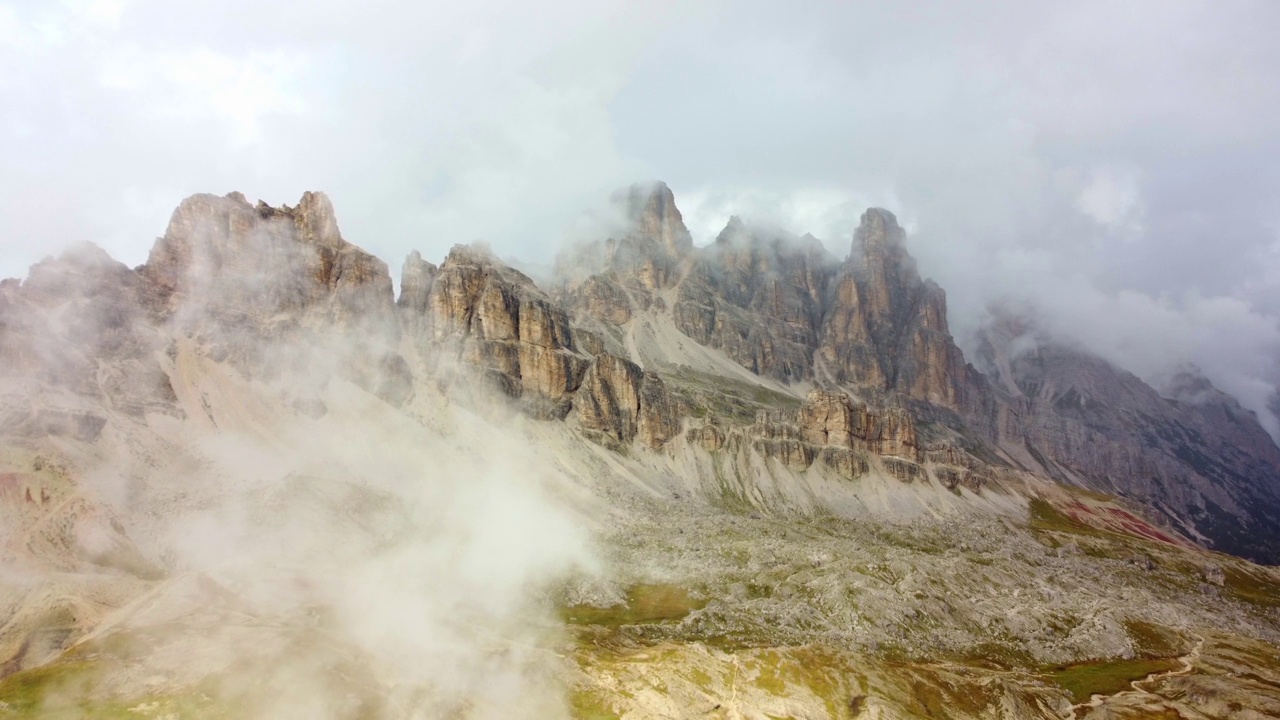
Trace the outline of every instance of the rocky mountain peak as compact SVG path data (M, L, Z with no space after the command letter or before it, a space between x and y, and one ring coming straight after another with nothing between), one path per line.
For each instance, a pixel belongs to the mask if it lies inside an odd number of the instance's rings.
M726 225L717 236L715 242L718 245L722 245L732 243L742 238L747 236L749 232L745 223L738 215L732 215L729 219Z
M669 188L661 182L634 185L614 195L613 199L627 216L627 228L617 237L610 237L576 245L557 256L554 272L559 299L571 309L609 323L619 324L627 322L637 309L645 310L663 303L657 294L674 286L686 261L695 254L691 238Z
M1234 399L1218 390L1204 374L1200 368L1194 365L1185 365L1177 370L1159 389L1164 397L1194 405L1204 405L1212 403L1227 405L1238 405Z
M344 242L339 231L333 206L327 195L323 192L307 191L302 196L297 206L290 211L287 206L283 209L292 214L300 238L305 241L329 247L340 247Z
M205 193L185 199L174 212L164 236L157 241L141 271L157 286L164 300L173 295L204 296L217 289L247 296L290 294L291 300L306 304L337 291L339 295L368 294L369 303L389 306L392 298L390 275L384 262L342 239L330 200L324 193L305 192L296 208L283 205L277 209L262 202L252 208L240 192L221 197Z
M677 257L687 255L692 249L692 239L685 225L681 214L675 203L674 195L666 183L660 182L633 184L626 193L627 215L637 234L654 239L671 254Z
M862 214L860 225L855 232L850 257L857 273L878 304L891 310L897 316L903 311L902 302L909 299L914 289L921 284L915 260L906 249L906 232L898 223L893 213L881 208L871 208Z
M44 297L51 299L64 299L71 294L90 298L100 291L119 291L121 287L132 284L132 274L124 264L111 258L107 252L95 244L84 242L69 247L56 258L49 257L31 267L28 278L20 285L29 298Z
M905 230L900 226L894 213L884 208L872 207L865 210L860 219L860 224L855 233L855 242L854 253L858 251L859 247L881 247L900 246L905 243Z
M424 260L418 251L414 250L407 257L402 267L401 280L401 292L397 304L400 308L406 308L414 310L419 313L424 313L431 288L439 269L436 265Z
M328 352L327 361L360 384L376 389L377 394L400 401L404 399L404 363L393 351L399 340L391 278L386 263L341 238L331 202L323 193L304 193L297 206L250 205L242 194L191 196L174 211L165 234L155 242L146 264L138 268L144 303L152 314L202 345L210 355L252 372L269 372L295 361L265 353L268 343L300 337L336 339L351 332L361 338L358 342L338 341Z
M819 351L837 379L900 392L917 399L954 409L960 406L969 372L947 326L945 293L936 284L920 279L914 259L906 250L906 234L890 211L878 208L867 209L854 235L850 257L836 279L834 296L824 324L822 346Z

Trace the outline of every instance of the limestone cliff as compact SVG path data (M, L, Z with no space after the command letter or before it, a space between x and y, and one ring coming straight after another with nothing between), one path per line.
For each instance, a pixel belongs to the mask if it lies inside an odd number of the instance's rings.
M629 320L634 310L646 310L661 301L657 293L676 284L692 248L692 239L675 204L672 192L664 183L636 184L613 198L615 209L624 219L619 235L575 247L557 258L555 273L558 278L556 296L572 310L609 323L621 324Z
M813 390L799 410L761 412L753 428L755 446L762 452L798 469L806 468L818 459L849 480L868 472L873 458L884 466L888 473L906 482L924 478L916 432L911 416L901 408L872 408L863 403L855 403L845 392Z
M438 269L413 254L406 260L398 303L404 325L423 354L448 357L483 370L506 394L523 400L535 416L562 418L570 410L570 395L577 390L589 361L586 356L576 351L567 313L536 288L529 278L496 260L483 248L456 246Z
M115 418L181 413L169 382L179 344L258 381L299 375L314 384L294 405L312 417L324 413L321 395L330 377L350 380L394 405L408 404L420 379L451 388L454 395L503 396L534 418L565 420L608 447L743 453L744 464L773 458L801 472L820 462L851 482L871 472L975 492L1001 473L1025 471L1129 498L1208 545L1258 558L1280 558L1280 452L1252 415L1198 378L1182 377L1165 394L1088 354L1054 345L1013 324L992 324L982 347L983 375L968 364L949 333L945 293L920 275L893 213L873 207L863 215L846 260L833 259L817 240L731 219L712 245L695 249L669 187L635 186L617 197L621 225L614 234L562 256L551 294L480 246L456 246L438 266L413 253L404 261L398 300L384 263L343 238L327 197L308 192L295 207L251 206L241 195L197 195L181 203L145 265L133 271L89 247L37 264L26 281L0 283L1 429L13 435L66 437L91 444Z
M1188 533L1208 537L1217 549L1259 557L1280 557L1280 450L1262 428L1254 414L1215 389L1201 376L1180 375L1164 396L1138 378L1084 351L1053 342L1028 318L999 312L983 330L978 358L1001 393L996 438L1006 453L1023 465L1064 481L1127 497L1155 508Z
M238 192L225 197L198 195L188 198L175 210L165 234L154 246L147 263L138 270L154 290L152 299L157 311L182 323L200 324L208 313L220 321L237 321L241 329L267 335L296 328L316 329L356 326L394 334L392 282L385 263L341 238L330 200L322 193L305 192L296 207L251 206Z
M748 227L735 216L711 245L700 253L687 277L681 281L672 317L677 327L690 338L720 350L751 371L786 381L800 381L812 376L813 351L824 311L824 298L834 262L812 235L794 240L779 233L769 234Z
M905 233L891 212L873 207L863 214L849 258L834 281L833 298L822 328L818 353L837 380L897 391L916 399L958 410L966 377L964 358L952 339L947 324L945 292L931 281L922 281L905 245Z
M643 444L651 448L660 447L680 430L680 419L676 407L665 391L662 380L655 374L645 372L637 365L625 359L608 354L600 354L587 372L582 389L574 403L579 414L581 426L589 431L606 436L618 443L627 444L638 436Z

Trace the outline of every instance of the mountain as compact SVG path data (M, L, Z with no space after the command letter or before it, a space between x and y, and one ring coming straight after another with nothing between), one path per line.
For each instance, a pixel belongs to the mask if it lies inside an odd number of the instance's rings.
M985 373L968 364L948 330L945 291L921 277L906 247L906 235L891 212L873 208L864 213L846 260L834 261L816 240L751 229L733 217L711 246L692 251L685 244L673 250L659 236L684 236L669 190L659 185L649 205L656 217L619 242L610 240L591 248L585 255L629 258L600 264L561 262L562 299L568 307L616 333L641 313L652 313L655 323L672 323L687 338L718 350L753 373L789 383L842 389L873 404L904 405L929 437L987 458L987 467L1032 472L1057 481L1138 501L1153 519L1214 548L1275 565L1280 558L1280 451L1252 414L1208 385L1204 389L1213 399L1198 403L1166 398L1138 378L1084 352L1052 344L1023 319L998 316L983 329L978 360ZM1030 340L1036 345L1033 352L1013 351Z
M1199 376L1182 372L1163 395L1133 375L1089 354L1048 340L1023 318L998 315L981 333L980 359L1000 397L999 443L1020 465L1060 481L1136 500L1160 515L1181 532L1219 550L1274 564L1280 552L1280 504L1280 451L1254 415Z
M985 328L971 365L949 333L945 291L920 275L894 214L874 207L862 216L845 259L832 257L817 239L732 219L711 245L695 248L669 187L639 184L614 197L624 222L617 235L567 249L545 289L479 245L455 246L438 266L414 252L403 263L397 298L387 264L344 239L328 198L307 192L295 207L251 204L241 195L197 195L182 202L144 265L130 270L91 245L73 248L0 287L0 677L0 716L243 717L1261 717L1280 709L1280 574L1264 565L1280 561L1280 451L1252 414L1197 375L1182 375L1162 393L1089 353L1054 342L1025 317L999 313Z

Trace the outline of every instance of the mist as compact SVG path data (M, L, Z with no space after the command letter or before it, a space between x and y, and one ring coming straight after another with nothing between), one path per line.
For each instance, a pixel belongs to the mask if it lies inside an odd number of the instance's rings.
M518 428L494 427L458 408L433 407L455 440L394 416L358 390L337 384L325 394L336 409L316 423L286 423L269 442L245 428L224 429L201 443L196 454L205 470L180 482L198 484L196 508L165 519L157 542L167 550L170 578L157 610L137 614L125 629L162 638L145 662L146 669L180 679L210 673L218 679L216 699L230 707L246 707L246 717L348 717L370 712L393 717L442 717L464 710L473 717L567 717L558 619L554 614L554 593L566 578L596 570L583 522L556 493L563 474L525 443ZM186 608L198 618L166 639L164 615ZM456 439L489 436L501 449ZM263 629L241 628L245 617L256 619ZM166 652L170 642L185 650L176 659Z
M1280 10L1265 2L1087 2L1059 8L997 2L964 11L947 3L829 3L801 13L756 2L712 2L695 5L557 2L534 9L501 1L461 7L392 2L368 8L340 0L321 0L301 15L281 4L86 0L78 3L0 3L0 91L6 95L0 179L0 276L20 276L32 262L68 243L91 239L131 266L140 262L177 200L195 192L239 190L277 205L315 187L332 195L348 236L395 267L411 248L438 259L456 242L487 240L498 255L545 267L558 247L595 227L582 216L616 188L641 178L662 178L672 187L698 244L709 243L734 213L819 237L837 257L845 256L858 215L870 204L891 208L908 228L921 271L948 290L952 329L964 346L993 303L1010 299L1034 305L1054 336L1086 347L1154 383L1189 362L1278 430L1266 406L1277 386L1280 162L1280 51L1269 36Z
M91 443L59 442L62 430L34 439L23 435L22 410L5 414L5 462L28 470L6 481L5 551L0 556L8 628L65 612L68 636L95 659L91 679L117 696L170 699L164 692L180 687L188 700L248 718L381 717L568 718L564 627L557 611L568 589L602 576L576 466L567 466L564 433L526 421L472 379L467 403L444 395L427 373L466 373L446 351L428 359L402 336L385 274L355 272L331 287L314 278L323 244L330 263L366 263L374 272L385 267L341 240L326 199L307 195L296 212L308 212L305 240L289 215L261 215L239 198L193 198L155 251L150 268L135 273L88 245L37 266L23 288L29 303L6 314L8 341L34 340L3 381L6 398L29 393L58 412L106 415ZM91 693L82 685L50 684L39 700L42 713L73 712ZM20 485L51 462L20 455L43 450L67 465L23 503ZM20 663L46 662L62 651L0 637ZM44 531L23 508L75 507ZM136 294L143 273L162 290L163 297ZM409 362L418 382L406 391L397 384ZM411 359L388 364L386 355L401 350ZM152 301L165 303L163 314L143 310Z

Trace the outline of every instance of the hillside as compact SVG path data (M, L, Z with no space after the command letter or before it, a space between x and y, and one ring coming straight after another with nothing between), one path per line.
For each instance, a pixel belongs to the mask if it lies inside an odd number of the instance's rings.
M1026 320L1007 316L987 329L978 358L967 359L949 334L945 291L919 275L898 222L888 210L868 209L843 260L812 238L752 227L734 217L712 245L695 248L669 189L658 183L619 194L629 230L564 252L546 288L477 246L457 246L437 266L415 253L404 261L397 299L387 264L344 239L327 197L307 192L296 207L253 206L240 194L193 196L181 204L144 265L131 270L90 245L72 249L0 289L0 717L628 717L1044 717L1267 717L1280 713L1280 552L1280 451L1249 412L1196 376L1173 399L1088 353L1056 344Z

